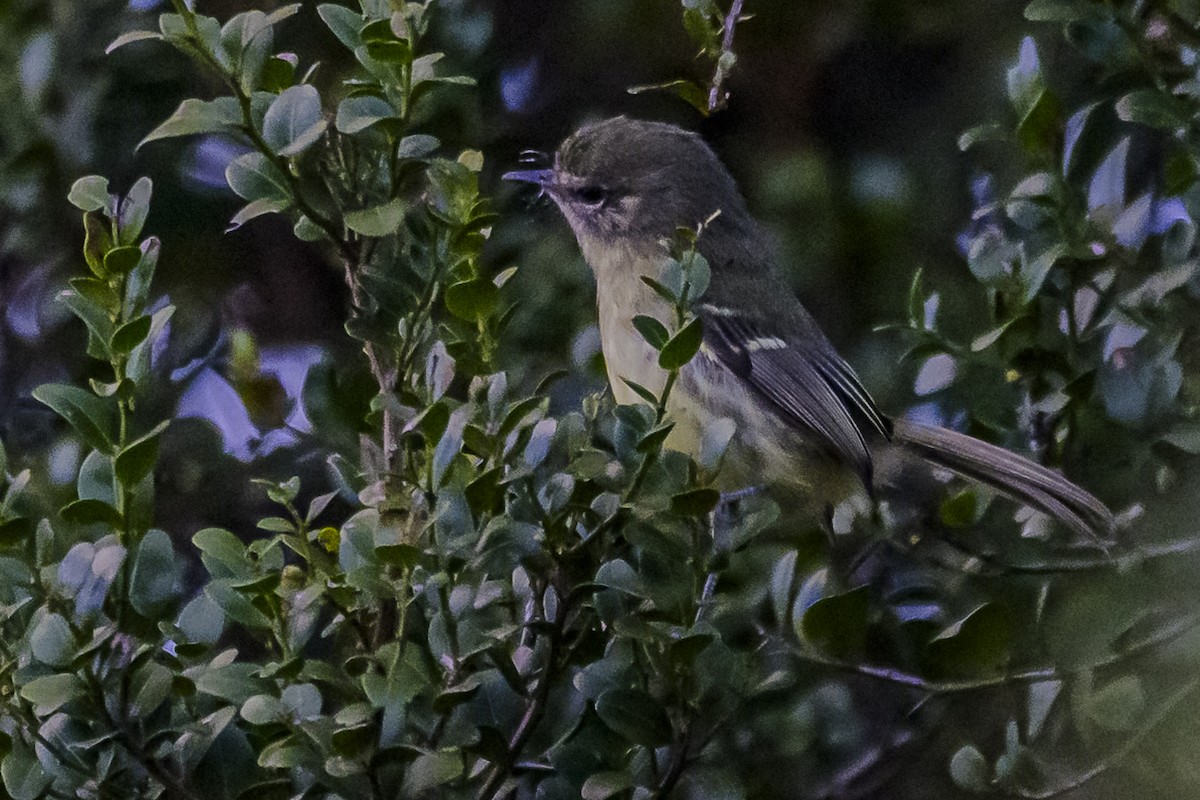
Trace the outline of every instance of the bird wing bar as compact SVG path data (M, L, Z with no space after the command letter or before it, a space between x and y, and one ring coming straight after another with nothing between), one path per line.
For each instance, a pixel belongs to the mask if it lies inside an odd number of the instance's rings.
M753 322L701 306L704 328L705 343L721 363L767 398L783 415L799 422L822 438L834 453L850 463L869 487L871 478L871 457L862 430L851 413L852 408L858 410L887 436L890 429L847 365L839 366L836 357L813 352L796 343L761 331Z

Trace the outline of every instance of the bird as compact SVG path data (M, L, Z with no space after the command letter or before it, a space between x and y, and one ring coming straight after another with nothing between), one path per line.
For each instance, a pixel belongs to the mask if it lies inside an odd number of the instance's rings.
M656 351L632 321L643 314L670 325L674 309L641 279L659 279L668 253L666 247L681 227L699 230L694 246L712 270L709 287L693 306L704 330L697 355L680 370L665 407L673 428L664 445L697 457L706 428L721 419L732 421L735 429L720 469L726 487L779 486L827 511L856 492L875 493L882 463L903 465L903 470L919 469L921 462L956 473L1046 513L1076 533L1094 539L1110 536L1115 519L1104 503L1057 472L1013 452L949 428L887 416L781 276L779 263L767 236L752 216L731 174L701 136L673 124L620 116L584 125L560 144L549 167L508 172L502 178L534 185L557 206L568 223L595 278L601 347L611 389L618 404L640 402L631 382L659 395L667 382Z

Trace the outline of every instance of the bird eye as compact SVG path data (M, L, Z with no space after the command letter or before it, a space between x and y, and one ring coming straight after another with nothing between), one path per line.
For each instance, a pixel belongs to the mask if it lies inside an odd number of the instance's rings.
M587 205L596 206L601 204L607 199L607 194L603 188L597 185L586 185L575 190L575 195L579 201Z

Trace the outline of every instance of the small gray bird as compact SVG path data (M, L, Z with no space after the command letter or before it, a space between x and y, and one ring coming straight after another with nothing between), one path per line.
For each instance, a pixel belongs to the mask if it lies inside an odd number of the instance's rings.
M695 309L703 324L703 343L696 357L682 369L666 410L675 425L666 446L697 455L705 427L721 417L734 421L736 428L721 474L727 487L773 485L799 492L826 509L864 487L873 490L880 460L912 464L913 456L985 484L1053 516L1079 534L1106 537L1113 529L1113 515L1103 503L1059 474L1018 455L952 430L886 417L810 315L778 275L771 248L725 167L700 137L673 125L618 117L583 127L560 145L550 169L509 172L503 178L536 184L564 213L595 276L602 348L612 389L619 403L639 402L623 378L660 393L667 377L657 362L657 353L632 325L635 315L650 315L669 325L673 310L639 278L659 278L667 253L663 244L681 227L693 228L710 218L695 245L711 266L711 284Z

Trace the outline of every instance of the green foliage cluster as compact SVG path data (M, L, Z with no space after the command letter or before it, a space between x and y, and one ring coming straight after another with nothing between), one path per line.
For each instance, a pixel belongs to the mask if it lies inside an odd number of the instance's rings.
M706 85L692 79L678 79L662 83L632 87L628 90L635 95L642 92L664 90L675 94L703 115L709 115L724 108L728 100L728 93L723 86L738 61L733 46L735 27L745 18L742 14L743 0L732 0L727 11L723 11L716 0L682 0L684 26L691 40L699 49L698 57L712 66L713 73Z
M661 394L632 385L644 404L616 407L605 395L553 414L546 389L512 386L496 355L514 308L509 269L493 273L483 255L497 217L479 188L483 157L471 149L448 158L441 142L420 130L440 92L465 91L472 79L444 73L430 47L436 4L362 0L358 8L323 3L314 11L357 66L329 87L275 40L300 4L216 20L177 0L157 30L123 34L109 49L155 39L175 46L224 88L214 100L188 99L144 141L200 134L226 136L244 146L224 175L243 205L231 227L279 214L338 267L352 296L345 332L360 346L374 385L367 408L347 400L346 372L314 371L303 402L330 454L331 491L320 495L297 479L259 482L276 510L253 530L176 531L155 519L154 472L165 427L144 399L168 378L155 359L174 309L150 289L161 245L143 234L152 187L144 178L119 197L101 177L79 179L69 198L84 214L84 264L61 301L87 328L87 355L104 366L104 378L40 386L33 395L61 418L88 453L75 477L75 499L41 520L28 469L13 475L0 448L0 781L13 800L47 797L629 797L858 796L883 784L1036 797L1061 795L1123 765L1143 787L1187 785L1179 741L1194 742L1196 614L1188 532L1195 370L1185 345L1195 335L1197 174L1195 33L1200 15L1187 1L1126 5L1038 0L1028 18L1060 23L1095 77L1088 98L1062 98L1029 38L1008 78L1012 120L967 132L961 143L1017 174L985 185L964 248L976 296L989 309L964 336L939 324L942 297L914 279L908 321L898 327L926 365L915 389L991 439L1032 440L1044 459L1105 482L1108 496L1147 506L1111 552L1087 543L1062 551L1043 520L1022 512L1018 537L1002 503L970 488L952 495L920 526L859 515L832 537L754 494L726 504L712 486L732 430L714 425L698 461L664 449L674 377L699 349L702 328L690 309L709 284L709 268L693 247L703 225L665 244L662 276L646 285L675 308L674 325L634 318L667 376ZM717 111L741 6L687 1L684 22L718 72L692 102ZM1134 187L1130 163L1157 155L1162 172Z

